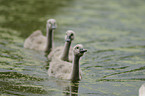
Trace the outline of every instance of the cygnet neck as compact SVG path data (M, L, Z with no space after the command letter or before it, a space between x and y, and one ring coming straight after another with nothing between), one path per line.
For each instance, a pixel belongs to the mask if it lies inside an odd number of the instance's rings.
M71 44L71 41L67 42L66 40L62 54L60 58L62 59L60 60L69 61L69 52Z
M72 69L71 78L72 81L77 81L81 79L80 74L80 65L79 64L80 56L74 55L73 61L73 65Z
M53 45L53 31L55 30L48 28L50 27L47 27L46 32L46 39L47 37L46 47L45 51L49 53L52 49Z

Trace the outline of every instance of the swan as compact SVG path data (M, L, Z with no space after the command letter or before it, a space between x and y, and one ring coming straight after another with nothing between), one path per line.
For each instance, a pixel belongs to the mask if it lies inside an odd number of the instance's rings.
M139 90L139 96L145 96L145 83L143 84L142 84Z
M48 72L48 75L51 76L55 77L56 78L64 79L68 79L72 81L76 81L81 79L81 71L79 63L80 57L83 56L84 53L88 51L82 47L84 46L81 44L77 44L73 49L73 61L72 63L61 60L57 58L52 58L52 62L51 60L50 65Z
M46 30L46 36L43 36L41 31L39 30L36 31L31 34L24 42L24 48L32 49L37 50L46 51L50 52L52 50L53 44L53 36L54 28L55 30L57 26L56 21L55 19L49 19L48 21L47 19Z
M65 42L64 47L62 46L58 47L54 49L53 48L53 52L52 50L48 56L49 61L50 60L54 57L57 57L64 61L72 61L72 48L70 48L71 44L74 39L75 35L74 37L75 33L75 32L71 30L68 30L66 33L65 38Z

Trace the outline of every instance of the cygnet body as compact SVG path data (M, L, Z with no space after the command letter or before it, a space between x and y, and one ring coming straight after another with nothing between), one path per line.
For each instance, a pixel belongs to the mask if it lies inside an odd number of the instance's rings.
M51 60L50 65L48 72L48 75L51 76L58 78L64 79L68 79L72 81L76 81L81 79L81 71L79 62L81 55L82 57L84 53L88 51L85 49L83 49L83 45L79 44L77 44L73 49L73 61L72 63L64 61L63 61L60 59L56 58L52 58L52 62Z
M145 83L143 84L142 84L139 90L139 96L145 96Z
M50 52L52 50L53 44L53 33L55 28L56 30L57 25L56 24L56 20L54 19L50 19L47 21L46 28L46 36L43 36L42 32L39 30L36 31L31 34L24 42L24 48L26 48L36 50L46 51Z
M64 61L72 61L72 51L71 44L74 39L75 35L75 32L71 30L68 30L66 33L65 38L65 42L64 46L62 46L55 48L53 51L52 50L48 56L48 60L49 58L51 61L52 58L56 58L60 59Z

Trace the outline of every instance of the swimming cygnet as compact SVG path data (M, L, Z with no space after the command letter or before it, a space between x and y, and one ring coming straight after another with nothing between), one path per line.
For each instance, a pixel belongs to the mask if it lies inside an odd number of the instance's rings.
M69 30L66 32L65 39L65 45L63 46L58 47L54 49L53 48L53 52L52 50L48 56L48 59L51 60L53 58L58 58L65 61L72 61L72 48L70 48L71 46L72 40L73 42L75 35L74 37L75 33L75 32L71 30Z
M53 36L54 28L55 30L57 26L56 21L55 19L50 19L47 21L46 28L46 36L43 36L41 31L39 30L36 31L31 34L24 42L24 48L27 48L37 50L46 51L50 52L52 50L53 44Z
M48 72L48 75L51 76L58 78L65 79L69 79L73 81L76 81L81 79L81 71L79 63L80 57L83 56L84 53L88 51L82 47L84 46L80 44L77 44L73 49L73 56L74 54L73 58L73 62L72 63L60 60L61 59L56 58L52 58L52 62L51 60L50 65Z
M139 96L145 96L145 83L143 84L142 85L139 90Z

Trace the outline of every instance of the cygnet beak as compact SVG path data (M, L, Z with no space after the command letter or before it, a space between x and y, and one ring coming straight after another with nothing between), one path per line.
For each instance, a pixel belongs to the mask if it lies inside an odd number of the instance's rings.
M52 25L52 29L56 29L56 27L53 23Z
M71 36L67 36L67 39L64 41L69 42L71 41Z
M87 49L80 49L80 53L88 52L87 51Z

